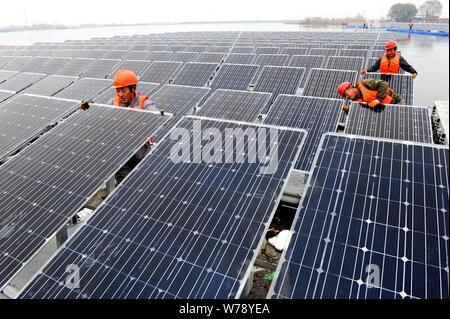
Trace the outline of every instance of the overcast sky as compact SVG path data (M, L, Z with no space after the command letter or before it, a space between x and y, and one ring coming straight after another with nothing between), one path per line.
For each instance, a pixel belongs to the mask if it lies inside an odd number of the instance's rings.
M384 0L368 1L346 0L248 0L138 0L126 1L118 0L8 0L1 2L0 26L35 24L40 23L74 25L92 23L97 24L120 23L173 22L196 21L237 20L284 19L299 19L311 16L333 17L337 18L361 14L368 19L376 19L386 16L391 6L396 3L413 3L418 7L427 0L412 0L406 1ZM441 17L449 17L449 0L441 0L443 7Z

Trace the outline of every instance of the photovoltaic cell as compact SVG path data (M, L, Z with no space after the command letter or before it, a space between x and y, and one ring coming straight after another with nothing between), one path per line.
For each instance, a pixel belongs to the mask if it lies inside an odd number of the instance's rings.
M334 56L330 56L325 67L325 68L329 69L350 70L359 71L363 70L364 64L364 58L362 57L352 57Z
M2 182L0 186L0 224L2 236L0 240L0 289L8 282L60 228L64 226L68 221L93 195L146 141L165 121L167 117L152 113L120 108L91 105L88 111L79 111L41 137L11 160L0 166L0 178Z
M213 90L221 88L221 89L246 90L252 81L259 67L258 65L229 64L223 64L220 68L218 72L215 76L210 86Z
M69 99L84 101L92 99L96 96L101 93L105 90L113 85L113 80L103 79L81 78L75 82L71 85L55 95L55 97L59 97Z
M189 62L193 62L199 55L199 53L197 52L175 52L170 58L169 60L172 61Z
M342 109L342 100L321 98L286 95L279 95L264 120L265 124L295 128L304 129L308 132L297 162L294 168L299 170L309 172L320 142L322 134L329 132L336 132Z
M338 55L341 56L346 56L363 57L364 59L368 58L369 52L369 50L365 50L349 49L344 49L340 50Z
M357 71L336 70L326 69L312 68L309 73L308 78L306 81L305 86L303 93L303 96L312 96L329 98L333 98L337 99L342 98L337 89L340 84L347 81L355 84L359 74Z
M176 163L170 159L170 150L178 146L179 140L164 139L120 185L82 229L76 234L23 292L21 298L210 298L237 298L242 291L249 268L259 251L262 239L279 201L284 186L302 143L305 132L289 129L272 129L271 133L278 141L278 166L268 174L266 164L248 161L227 163L204 163L195 153L191 153L192 161L188 163ZM269 137L263 135L271 128L266 126L190 117L182 120L176 127L187 133L187 138L191 140L198 124L205 130L213 130L222 136L226 136L226 130L260 131L267 143L258 147L267 151ZM68 263L80 268L80 291L57 285L63 278ZM240 149L232 143L236 138L228 137L218 142L218 147L229 150L231 156L239 156ZM248 140L241 142L247 148Z
M140 77L140 81L159 83L164 84L168 83L170 79L174 76L183 63L181 62L156 61L151 63L151 65L144 71Z
M253 53L254 49L255 48L251 46L243 47L235 46L237 47L233 47L230 52L232 54L249 54Z
M175 52L171 51L153 51L148 53L147 59L153 61L169 61L169 59L173 54Z
M274 101L279 94L290 94L295 95L305 74L306 68L287 67L279 66L264 66L263 70L258 78L254 87L254 91L259 92L268 92L273 94L266 108L264 108L263 113L267 114L271 103Z
M77 108L77 103L73 101L66 101L44 97L32 96L23 94L1 104L0 107L0 162L41 133L49 126L55 123L72 112Z
M256 47L254 52L256 55L265 54L278 54L280 51L280 47Z
M414 105L414 80L410 74L392 74L370 73L366 73L363 75L363 79L371 78L381 80L388 82L390 88L396 92L402 95L402 99L400 104L407 105Z
M225 63L238 64L252 64L252 61L254 61L256 54L235 53L234 53L229 53L225 61Z
M319 55L328 57L331 56L335 56L338 54L339 50L340 49L332 48L311 48L309 51L308 55Z
M118 59L123 60L125 57L129 52L130 51L122 50L109 50L104 57L106 59Z
M47 75L44 74L30 73L23 72L25 73L20 73L4 82L0 84L0 90L4 90L9 91L18 92L24 89L43 78Z
M294 233L287 249L283 254L277 269L278 276L269 293L269 298L315 298L414 299L419 298L448 299L448 216L449 206L448 161L448 148L425 144L333 134L326 134L323 139L307 187L299 205L292 229Z
M222 53L204 52L202 52L198 57L195 62L214 63L221 63L224 59L226 55L227 54Z
M131 51L122 59L131 60L145 60L149 61L149 52L147 51Z
M176 76L172 83L173 84L180 85L195 86L202 87L206 86L212 77L219 65L214 63L209 63L187 62L183 66Z
M266 107L271 97L271 93L263 93L243 91L227 90L220 89L213 92L195 115L200 116L247 122L254 122Z
M433 143L433 138L430 109L426 107L408 106L395 104L385 105L380 105L374 108L369 107L365 104L361 104L353 102L350 107L349 113L345 129L345 133L350 134L393 139L425 143Z
M306 55L308 50L309 50L308 48L290 47L286 47L282 49L281 54L287 54L291 56L294 55Z

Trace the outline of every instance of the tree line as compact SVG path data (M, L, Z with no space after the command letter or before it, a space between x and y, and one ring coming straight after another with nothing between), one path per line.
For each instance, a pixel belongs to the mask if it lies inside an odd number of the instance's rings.
M388 15L389 18L397 22L405 22L413 20L417 15L429 19L431 18L434 19L438 18L442 11L442 5L440 1L436 0L430 0L423 3L418 9L414 4L410 3L398 3L393 5L390 9Z

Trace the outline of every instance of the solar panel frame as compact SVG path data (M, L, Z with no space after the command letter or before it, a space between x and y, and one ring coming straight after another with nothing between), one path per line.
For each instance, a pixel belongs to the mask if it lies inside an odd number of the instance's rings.
M278 277L272 284L268 296L270 298L371 298L385 299L448 298L448 247L447 241L437 235L444 233L444 238L448 238L448 226L425 225L427 221L426 215L435 214L445 220L445 214L448 210L448 167L448 148L435 145L357 136L327 133L323 135L321 143L321 152L316 155L313 171L308 180L307 187L297 210L291 230L295 231L288 248L283 252L277 269ZM426 202L430 203L430 197L425 201L426 193L406 197L402 189L398 192L382 191L382 187L376 185L383 178L389 180L400 188L405 187L407 194L409 182L408 176L416 170L424 169L423 174L418 174L418 180L431 178L429 187L431 194L445 193L442 198L436 197L437 203L425 213ZM350 215L339 207L343 207L345 199L339 199L342 193L344 197L367 197L364 206L352 211ZM343 261L338 275L334 273L340 262L332 264L331 255L335 259L346 258L347 252L350 260L346 259L354 267L353 274L347 270L343 273ZM309 201L314 191L316 198L325 198L325 191L330 193L329 200L335 202L329 207L326 202L320 203L322 210ZM369 164L364 165L364 173L368 179L367 183L359 181L353 174L360 174L361 168L356 167L364 156ZM378 266L375 262L381 262L385 268L378 268L381 279L378 283L369 276L375 267L364 267L368 264ZM331 242L335 249L335 242L345 246L344 250L336 246L336 253L323 253ZM435 267L436 254L443 254L442 262L447 254L447 268L443 269L441 261ZM348 234L342 234L346 227L332 226L336 217L348 225ZM310 234L323 224L321 237L328 236L324 240ZM323 260L306 260L304 256L322 253ZM329 177L318 177L318 170L336 171ZM336 162L330 162L328 167L322 167L323 158L336 157ZM357 232L360 224L360 239L351 236L350 227ZM375 240L376 227L386 227L386 232L379 228L377 235L385 240ZM398 169L383 169L379 161ZM366 189L360 196L356 189L359 185ZM427 273L430 278L440 278L439 286L432 280L427 279ZM307 247L301 248L299 237L306 241ZM356 164L347 164L348 158L356 158ZM300 286L301 279L297 275L305 277L308 282ZM296 252L303 250L303 257L293 257ZM307 221L307 216L315 215L320 218ZM330 274L329 281L316 279ZM339 175L343 175L341 181L330 181ZM419 184L413 181L414 184L426 188L426 183ZM415 208L417 217L409 216ZM332 290L343 280L340 289ZM309 225L307 231L303 226L303 221ZM371 180L373 185L370 189L366 186ZM390 210L394 212L394 217L387 215ZM344 146L338 145L339 139L343 140ZM361 153L366 146L369 152ZM367 234L361 243L362 233ZM424 246L420 244L421 239L426 241ZM425 267L428 258L431 266ZM366 252L371 256L366 262ZM414 169L402 167L414 165ZM392 242L389 246L385 246L388 240ZM447 248L439 248L440 240L443 246ZM397 235L388 232L391 228ZM397 274L388 274L391 269ZM413 273L413 262L417 271ZM437 275L435 268L441 269ZM372 208L381 205L382 209ZM369 274L365 279L364 271ZM436 230L436 234L427 234ZM398 260L389 261L389 257ZM345 249L358 250L350 252ZM417 267L424 262L425 266ZM282 281L286 278L286 286ZM419 155L414 151L419 149ZM346 210L350 209L346 203Z
M258 240L254 239L251 249L248 253L252 253L252 257L250 254L245 256L245 268L241 267L237 276L236 275L237 279L234 284L232 284L226 288L222 288L222 291L204 291L206 287L205 288L201 288L198 294L196 294L196 298L204 297L209 298L215 297L222 298L228 297L229 298L237 298L242 292L245 283L250 273L250 269L249 265L253 264L256 258L257 253L262 244L263 236ZM60 293L66 294L73 297L75 296L87 298L85 297L91 297L88 295L81 295L67 291L64 287L55 292L48 295L44 294L36 294L36 292L33 288L33 283L31 283L26 289L21 292L20 298L36 298L36 297L40 298L44 297L45 298L55 298L59 294L60 298L62 296ZM296 145L292 147L294 151L289 154L284 156L288 157L289 155L294 157L298 155L298 152L301 147L303 138L306 133L304 130L300 130L281 128L277 128L278 130L283 131L290 131L292 135L294 133L299 137L293 140L297 141L300 138L300 142L294 144ZM134 296L134 298L139 297L148 298L163 297L165 296L161 294L165 292L161 290L154 290L150 291L146 291L143 296ZM96 295L95 299L101 297L106 298L120 298L118 297L126 298L128 297L127 290L119 294L118 296L116 291L112 294L104 295L100 291L100 295ZM248 123L225 121L229 123L242 126L250 126L257 127L270 128L269 126L261 124L257 125ZM272 205L275 207L270 207L267 216L270 212L270 216L265 217L264 220L268 220L272 219L275 213L276 209L276 205ZM34 283L39 282L39 287L48 287L48 283L44 284L41 283L43 276L37 275L34 279ZM283 188L290 174L291 170L284 170L288 173L281 173L283 174L287 174L286 178L282 178L280 184L281 188ZM194 118L202 121L206 121L210 122L213 120L199 117L188 117L183 120L188 120ZM140 163L137 169L145 169L150 166L146 164L145 160L141 163ZM280 190L279 194L275 193L272 197L274 196L277 198L272 202L279 202L281 198L282 193ZM159 151L164 149L161 145L153 150L151 154ZM76 236L83 237L81 231L74 236L74 241L77 240ZM132 172L127 178L124 182L130 180L134 177ZM180 290L176 290L186 298L190 296L185 296L188 292L185 291L180 293ZM114 192L118 193L121 186L125 190L124 183ZM70 243L65 243L63 246L61 251L65 249ZM187 282L189 284L195 282L195 280L188 280L184 282ZM214 122L223 123L225 120L214 120ZM293 162L288 161L286 164L292 166ZM267 224L262 224L265 226L262 228L268 228L268 222ZM226 241L222 241L223 246L224 245L229 243ZM236 166L237 169L233 169L233 171L239 171L239 167ZM185 259L178 259L178 262L183 262ZM50 262L47 268L51 271L49 267L52 267ZM105 208L106 206L103 202L101 207ZM204 267L207 273L211 272ZM233 243L234 239L230 239L231 243ZM171 293L168 297L174 297ZM152 157L149 156L145 159L149 159ZM43 269L44 274L47 270ZM241 259L244 257L235 257ZM262 233L261 229L257 230ZM122 281L126 278L121 278ZM183 283L183 280L178 281ZM141 288L138 289L142 292ZM89 220L93 222L93 219ZM217 266L211 266L215 268ZM215 270L211 268L213 272ZM53 288L57 288L54 285ZM73 260L71 257L71 262ZM119 285L124 287L124 285ZM131 292L128 290L129 294ZM252 248L256 247L256 249ZM221 277L224 275L220 275Z

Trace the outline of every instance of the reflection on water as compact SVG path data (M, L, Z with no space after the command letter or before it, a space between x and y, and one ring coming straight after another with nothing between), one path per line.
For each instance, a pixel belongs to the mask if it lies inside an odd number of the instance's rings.
M357 32L353 30L345 29L339 26L321 27L300 27L295 24L265 23L257 24L237 24L185 24L140 26L58 30L31 31L0 33L0 45L28 45L38 42L61 42L67 40L86 40L95 37L111 37L119 35L126 36L141 34L172 32L207 31L321 31L344 32ZM392 32L393 36L402 38L398 41L399 48L402 52L402 56L418 71L418 76L415 81L414 105L432 105L435 100L449 100L449 37L437 37L413 34L408 38L408 34Z

